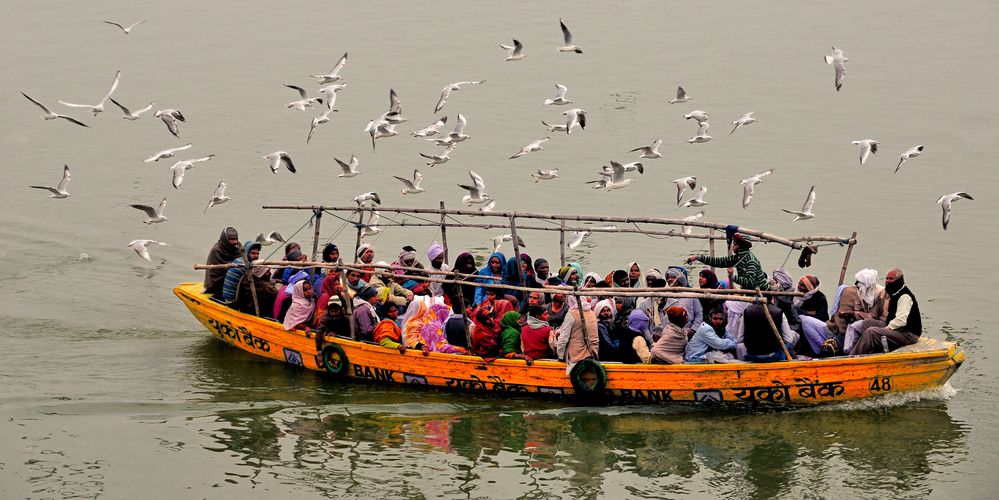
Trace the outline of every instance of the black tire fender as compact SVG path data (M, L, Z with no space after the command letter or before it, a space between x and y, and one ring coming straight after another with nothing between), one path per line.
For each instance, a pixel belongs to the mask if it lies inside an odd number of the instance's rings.
M328 344L322 349L321 354L322 363L326 371L336 376L346 376L349 365L349 361L341 346L335 344Z

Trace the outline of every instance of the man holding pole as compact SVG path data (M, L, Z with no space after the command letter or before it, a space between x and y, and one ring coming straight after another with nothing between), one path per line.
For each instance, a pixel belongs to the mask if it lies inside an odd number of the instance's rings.
M725 257L711 257L704 255L691 255L685 260L689 264L697 261L712 267L735 268L736 274L731 280L745 289L766 291L770 289L766 273L762 269L759 260L751 251L752 243L739 232L733 234L731 248L733 255Z

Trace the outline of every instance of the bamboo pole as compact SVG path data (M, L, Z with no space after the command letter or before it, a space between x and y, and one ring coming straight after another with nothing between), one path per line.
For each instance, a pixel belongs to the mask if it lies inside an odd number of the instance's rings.
M691 226L722 230L726 228L726 224L703 221L685 221L681 219L675 219L648 217L606 216L549 214L526 212L508 212L504 211L490 212L483 212L475 210L448 210L444 211L437 209L394 207L378 207L377 210L384 212L419 214L439 214L458 215L476 217L509 217L515 214L518 218L553 220L630 223L645 223L684 226ZM831 241L849 243L847 239L834 236L810 236L791 239L781 237L756 229L740 227L739 232L756 238L781 244L798 249L802 248L807 241ZM263 209L286 209L291 210L312 209L316 206L292 205L264 205ZM359 208L355 206L344 206L340 207L325 207L326 210L339 211L374 210L374 207ZM684 236L677 231L676 236Z
M363 217L364 211L359 209L358 214L357 229L355 243L355 248L353 254L353 261L355 262L359 261L359 257L357 253L361 243L362 232L363 228Z
M846 253L844 259L839 278L838 286L844 283L846 273L851 256L853 248L856 243L856 237L857 233L854 231L851 236Z
M346 276L347 272L341 271L340 273L341 287L346 297L343 297L345 300L344 308L350 319L350 334L352 340L356 340L356 330L353 313L354 313L353 307L353 303L349 287ZM338 259L338 265L344 266L342 258Z
M516 259L516 268L518 275L518 280L521 287L526 287L524 271L522 269L523 265L521 261L521 256L519 248L516 224L514 215L511 215L509 219L510 223L510 227L515 259Z
M321 220L323 212L322 206L320 208L314 211L315 223L314 238L311 257L311 260L315 260L318 250ZM314 267L310 269L309 278L311 282L315 275L316 268Z
M785 355L785 361L791 361L792 359L790 353L787 348L778 328L775 323L769 309L769 303L765 301L762 304L764 314L775 335L782 350ZM756 291L760 299L763 299L763 295L757 287Z
M255 283L254 278L252 271L252 263L249 270L248 268L247 275L249 280L251 295L253 302L254 307L255 315L259 317L260 315L260 311L258 299L255 287Z
M715 240L711 237L713 237L716 229L710 229L708 234L709 244L709 256L713 258L715 257Z
M470 353L471 352L472 346L472 336L468 326L468 322L466 318L467 311L464 298L462 285L458 284L457 286L459 305L461 309L461 314L463 329L466 339L466 347Z
M444 260L445 263L449 262L448 255L448 250L446 230L447 227L446 218L447 213L445 207L444 201L440 200L440 227Z
M560 268L565 266L565 222L563 219L560 223Z

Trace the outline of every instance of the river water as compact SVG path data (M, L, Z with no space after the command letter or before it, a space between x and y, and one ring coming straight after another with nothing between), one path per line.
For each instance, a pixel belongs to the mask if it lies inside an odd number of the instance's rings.
M989 290L996 237L989 228L999 210L993 152L999 140L997 8L995 2L681 3L676 2L460 4L359 2L27 2L5 1L0 137L6 162L0 224L0 326L4 352L0 370L0 498L44 498L595 497L989 497L996 486L999 387L992 319L983 314L999 306ZM458 207L468 169L482 174L499 210L683 217L695 210L676 208L671 179L692 174L708 189L705 220L758 228L786 236L859 234L848 271L901 267L920 301L928 336L959 342L969 359L946 388L930 393L806 410L779 411L681 407L582 408L542 402L347 385L251 356L212 339L170 292L178 282L201 279L194 270L224 225L235 225L244 237L276 229L290 236L306 222L309 212L261 211L263 204L346 205L358 193L377 189L387 206ZM699 240L593 235L567 257L604 274L632 260L661 269L707 247ZM407 136L433 120L432 108L445 82L482 79L488 82L453 93L441 115L466 115L470 137L443 166L424 167L417 155L442 149ZM350 54L334 118L305 143L312 115L283 107L297 95L283 83L316 89L308 75L328 71L344 51ZM98 118L55 102L97 102L117 70L123 74L114 98L130 107L178 108L188 118L176 140L151 113L129 123L111 106ZM626 151L662 138L663 159L643 161L647 170L628 188L607 193L586 187L602 163L636 159ZM569 86L568 98L588 112L587 128L569 135L546 132L539 120L560 120L562 108L544 107L557 82ZM373 153L363 125L387 109L388 88L398 91L408 121ZM379 259L391 260L404 243L425 248L440 236L436 231L388 228L372 240ZM170 187L169 161L142 163L154 151L194 143L176 159L217 156L189 171L181 190ZM484 259L498 231L454 230L447 233L452 255L465 247ZM835 288L844 248L823 247L808 271L821 277L827 295ZM531 256L558 261L558 233L524 233ZM712 113L712 143L685 144L697 127L681 116L696 108ZM71 198L53 201L28 185L57 183L64 163L72 167ZM61 120L46 123L18 91L91 124L86 130ZM821 60L834 44L850 58L842 92L833 89L833 70ZM773 167L747 210L741 209L739 179ZM167 196L167 223L145 226L131 203L154 204ZM785 261L796 277L802 273L782 246L756 246L768 272ZM940 228L939 195L962 190L976 197L956 203L949 231ZM353 249L352 228L326 216L320 236ZM299 172L272 174L261 156L277 149L291 153ZM815 219L796 223L779 209L798 209L811 185L816 185ZM421 167L427 193L403 197L392 175L409 176ZM558 17L565 18L584 54L559 54ZM850 140L879 139L882 151L861 168ZM164 241L147 264L125 246L138 237ZM339 180L333 157L345 159L359 156L362 176ZM201 213L218 181L226 180L233 201ZM524 43L527 59L507 63L498 45L516 37ZM507 161L521 146L546 135L553 137L542 152ZM899 153L920 143L926 151L893 174ZM751 110L760 121L728 136L731 121ZM561 178L534 185L530 172L559 167ZM150 20L124 35L103 21ZM685 104L665 104L679 84L695 99ZM293 239L309 242L307 226Z

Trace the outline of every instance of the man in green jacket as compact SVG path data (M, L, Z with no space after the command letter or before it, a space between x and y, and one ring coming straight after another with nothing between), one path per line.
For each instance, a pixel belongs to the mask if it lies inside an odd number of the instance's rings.
M757 258L750 250L753 244L740 233L735 233L732 240L732 248L733 255L725 257L711 257L703 255L693 255L687 258L686 263L697 261L709 266L724 268L735 268L736 274L731 281L746 289L759 289L764 291L769 290L768 279Z

